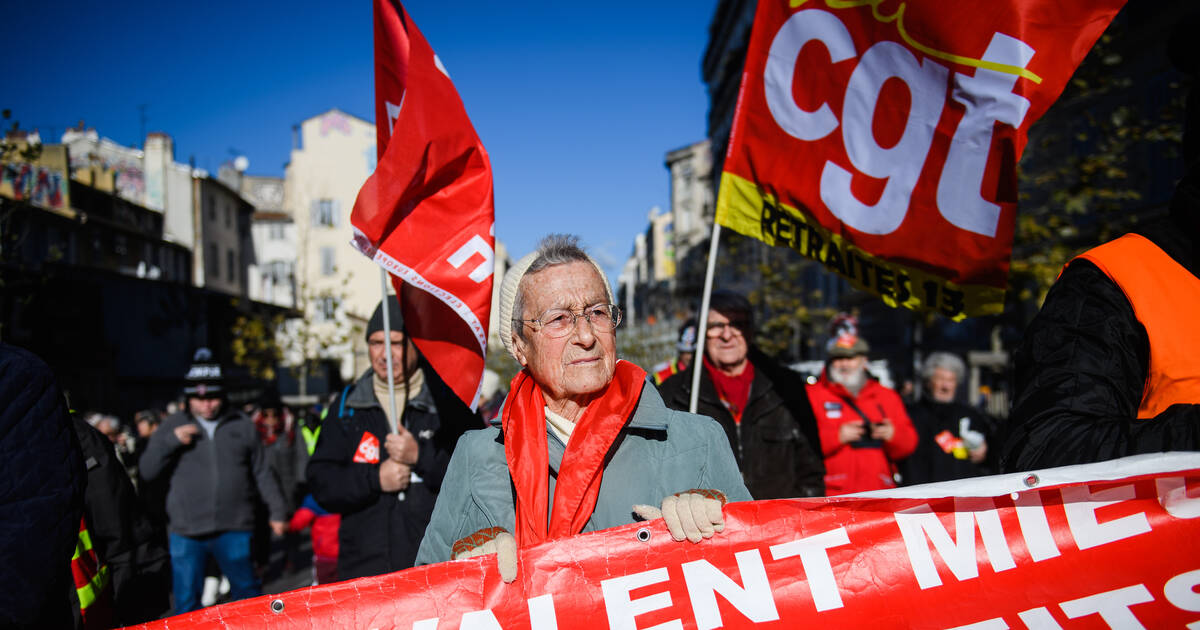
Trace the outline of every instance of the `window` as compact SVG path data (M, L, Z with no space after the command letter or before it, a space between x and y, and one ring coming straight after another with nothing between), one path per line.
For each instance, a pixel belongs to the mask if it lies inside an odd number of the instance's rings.
M327 276L335 274L335 253L333 247L322 247L320 250L320 264L321 274Z
M269 240L283 240L285 237L285 224L282 222L278 222L269 224L268 235Z
M331 296L317 297L316 304L316 313L318 321L333 321L336 317L336 313L338 304L338 300Z
M215 204L215 200L210 196L205 196L205 203L210 221L215 221L217 220Z
M228 228L232 227L232 206L228 205L225 205L225 226Z
M208 274L215 278L219 278L219 249L216 244L210 243L207 259L207 266Z
M226 259L227 263L227 279L230 283L235 281L235 252L231 249L227 251L227 255Z
M272 284L281 285L289 284L292 271L292 266L290 262L286 261L273 261L268 264L264 275L269 279Z
M337 227L338 222L339 202L333 199L321 199L313 201L313 224L316 225L330 227Z

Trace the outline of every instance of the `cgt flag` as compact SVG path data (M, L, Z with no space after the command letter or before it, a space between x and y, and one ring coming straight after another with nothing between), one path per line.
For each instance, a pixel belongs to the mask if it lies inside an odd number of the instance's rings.
M398 1L374 0L377 144L379 165L361 188L352 213L355 246L391 273L409 333L424 356L463 401L473 409L482 383L493 280L494 252L494 215L491 164L444 66Z
M926 0L761 0L758 5L718 197L717 222L772 245L789 246L894 306L934 310L954 319L1002 311L1018 201L1016 167L1030 127L1059 95L1074 70L1125 0L997 0L985 3Z

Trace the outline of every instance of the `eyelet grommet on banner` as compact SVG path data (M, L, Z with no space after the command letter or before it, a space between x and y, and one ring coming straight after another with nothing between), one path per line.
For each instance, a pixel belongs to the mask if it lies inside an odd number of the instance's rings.
M279 599L275 599L270 602L270 608L272 612L276 614L280 614L284 611L285 607L283 600Z
M1025 486L1031 488L1037 486L1040 480L1036 474L1028 474L1023 480Z
M650 529L646 527L643 527L638 529L636 533L636 537L639 541L644 542L648 542L651 537L651 533Z

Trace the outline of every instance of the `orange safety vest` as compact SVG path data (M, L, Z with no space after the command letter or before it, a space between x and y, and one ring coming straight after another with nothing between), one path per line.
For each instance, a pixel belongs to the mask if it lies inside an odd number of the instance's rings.
M79 533L74 554L71 561L71 568L83 622L85 628L106 628L110 626L109 619L111 615L110 595L107 591L109 580L109 570L107 565L101 563L93 547L85 519L81 517Z
M1079 256L1094 264L1117 284L1131 304L1136 318L1145 327L1149 340L1149 369L1137 415L1139 419L1153 418L1175 403L1200 403L1200 280L1144 236L1129 234L1087 251Z

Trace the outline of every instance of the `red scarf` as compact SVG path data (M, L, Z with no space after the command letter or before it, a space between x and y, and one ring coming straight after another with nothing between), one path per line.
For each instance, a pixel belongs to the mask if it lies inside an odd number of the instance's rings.
M544 397L527 370L523 370L514 378L503 410L502 423L507 464L515 489L515 536L519 546L526 546L579 533L593 512L600 487L604 461L613 443L636 409L646 376L642 369L627 361L617 361L614 378L583 412L572 433L560 464L551 510L549 504L549 465Z
M747 404L755 371L752 363L747 360L745 369L738 376L729 376L718 369L704 356L704 366L713 382L714 386L721 401L728 410L736 423L740 424L741 418Z

